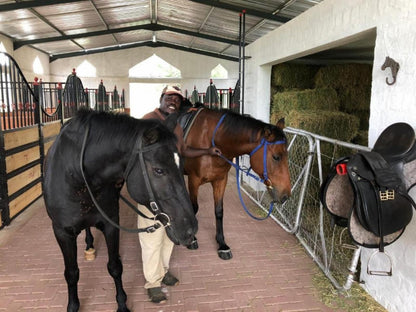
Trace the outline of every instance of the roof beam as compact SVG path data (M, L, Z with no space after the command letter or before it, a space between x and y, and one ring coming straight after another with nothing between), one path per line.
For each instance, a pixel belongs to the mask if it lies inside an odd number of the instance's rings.
M190 0L190 1L210 6L229 10L241 13L244 10L246 14L258 17L283 23L290 21L290 18L280 16L265 12L234 5L218 1L218 0L213 1L211 0Z
M104 19L102 15L98 9L96 5L93 1L94 0L89 0L90 3L96 13L107 30L109 30L109 26L108 25ZM116 37L112 34L113 39L116 44L120 44L119 43Z
M189 48L182 46L159 41L155 42L149 41L145 41L147 42L142 42L131 44L122 45L90 50L59 54L50 57L49 61L52 62L58 59L65 58L73 57L105 52L128 49L145 46L156 48L159 47L165 47L197 54L223 59L231 61L238 62L238 58L221 54L197 49Z
M233 40L221 37L214 36L200 33L183 29L172 27L159 24L154 24L150 23L152 24L147 24L135 26L117 28L99 31L90 32L86 33L70 35L66 35L51 37L29 40L14 40L13 45L15 50L25 45L32 45L42 43L55 42L53 41L72 40L82 38L105 35L123 32L133 31L138 30L161 31L170 31L183 34L201 38L216 41L235 45L239 44L238 40Z
M26 9L33 8L41 6L54 5L59 4L70 3L84 1L86 0L71 0L73 1L67 0L33 0L31 1L23 1L21 2L4 4L0 5L0 12L10 11L22 9Z

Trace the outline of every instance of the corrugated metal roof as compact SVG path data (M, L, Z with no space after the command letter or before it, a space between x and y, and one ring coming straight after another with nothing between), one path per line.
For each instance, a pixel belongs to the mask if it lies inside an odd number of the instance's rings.
M120 49L133 46L164 46L234 60L238 60L238 49L240 14L245 10L245 28L246 32L245 43L250 43L261 37L317 4L323 0L219 0L215 1L201 0L74 0L70 1L54 0L39 0L15 1L0 0L0 32L13 39L15 50L26 44L51 55L51 60L88 53L98 53L103 51Z

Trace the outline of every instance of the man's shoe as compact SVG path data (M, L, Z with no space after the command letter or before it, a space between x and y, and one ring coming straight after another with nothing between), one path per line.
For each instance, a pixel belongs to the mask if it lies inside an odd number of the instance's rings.
M162 281L162 283L168 286L175 286L179 284L179 280L168 271L165 275Z
M156 303L165 303L167 299L165 294L162 292L162 288L160 287L153 287L155 288L151 288L147 289L149 298L151 302Z

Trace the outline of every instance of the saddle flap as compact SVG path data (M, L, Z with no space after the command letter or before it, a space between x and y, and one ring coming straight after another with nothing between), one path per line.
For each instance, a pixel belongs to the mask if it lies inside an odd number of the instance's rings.
M358 220L362 227L378 236L383 236L393 233L402 229L409 223L412 217L412 206L410 201L400 193L404 183L396 172L390 168L390 167L378 153L368 152L357 154L351 157L347 167L349 176L355 193L355 212Z

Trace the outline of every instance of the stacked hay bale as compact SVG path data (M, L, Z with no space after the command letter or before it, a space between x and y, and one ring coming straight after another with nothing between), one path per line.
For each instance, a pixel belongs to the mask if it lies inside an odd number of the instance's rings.
M272 74L272 91L271 122L275 123L279 118L284 117L288 126L302 129L325 136L343 141L351 142L366 145L368 124L371 82L371 66L358 64L315 66L296 64L278 64L273 67Z
M320 68L315 77L315 86L318 88L327 88L329 87L335 89L340 99L340 111L356 116L360 120L359 130L355 138L352 139L353 142L362 145L367 145L368 130L369 124L370 105L371 93L372 66L363 64L344 64L342 65L333 65Z

